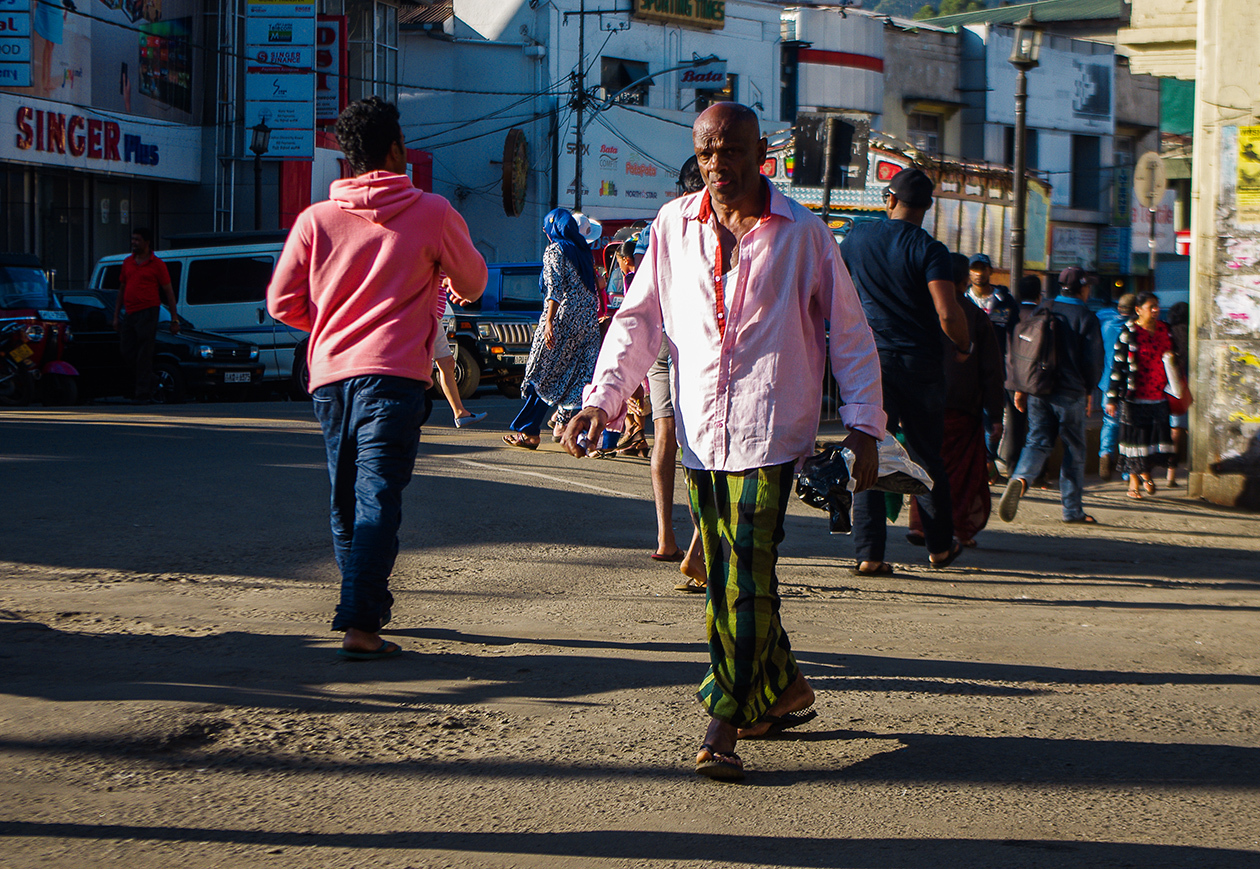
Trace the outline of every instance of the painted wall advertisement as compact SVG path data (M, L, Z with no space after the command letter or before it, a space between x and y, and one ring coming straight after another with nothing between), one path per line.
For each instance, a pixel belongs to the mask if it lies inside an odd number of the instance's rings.
M248 130L264 123L271 131L266 158L313 159L316 104L316 14L314 4L307 0L252 0L247 4L246 30L245 125Z
M193 78L199 63L204 4L197 0L82 0L77 4L68 0L0 0L0 90L80 106L92 106L95 110L191 124L199 97Z
M1028 73L1028 123L1029 127L1084 133L1110 134L1114 132L1115 94L1114 85L1115 63L1114 50L1109 46L1071 39L1068 50L1043 45L1038 67ZM1016 71L1008 60L1014 46L1013 31L996 29L990 31L986 54L986 67L990 97L986 102L986 119L991 123L1014 124L1014 100L994 95L1015 93Z
M1057 271L1067 267L1077 266L1091 271L1097 269L1098 245L1098 228L1089 226L1054 225L1052 229L1052 238L1050 260L1050 270Z

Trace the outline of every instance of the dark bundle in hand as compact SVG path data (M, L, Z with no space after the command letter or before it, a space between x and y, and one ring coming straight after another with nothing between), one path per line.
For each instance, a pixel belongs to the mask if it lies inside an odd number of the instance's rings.
M830 532L834 534L851 533L851 518L852 494L848 489L850 475L847 463L839 446L832 446L805 460L796 484L796 492L799 498L810 506L828 511L830 518Z

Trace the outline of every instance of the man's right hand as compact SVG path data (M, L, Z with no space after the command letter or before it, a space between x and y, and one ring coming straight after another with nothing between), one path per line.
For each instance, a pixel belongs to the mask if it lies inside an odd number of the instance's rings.
M598 445L608 419L608 414L598 407L585 407L576 414L567 425L561 440L562 447L574 457L585 457L589 448L597 448L591 445ZM579 435L586 433L585 443L579 443Z
M121 331L121 318L116 312L113 317L111 322L113 327L115 331Z
M1015 407L1020 413L1027 413L1027 394L1022 392L1016 391L1013 395L1013 403Z

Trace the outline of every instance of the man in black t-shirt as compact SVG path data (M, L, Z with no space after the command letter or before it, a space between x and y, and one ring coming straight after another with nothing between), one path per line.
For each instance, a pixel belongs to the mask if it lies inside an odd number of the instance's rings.
M856 225L841 245L841 254L856 286L880 355L884 403L890 434L901 430L912 458L926 469L935 484L929 495L917 497L931 566L948 567L962 550L953 535L949 481L942 455L945 386L940 354L942 331L954 345L961 361L973 352L966 319L956 294L949 250L920 227L927 209L931 206L934 183L920 170L908 167L893 177L884 196L889 220ZM854 538L859 562L855 571L864 575L893 573L892 565L884 561L887 533L883 492L870 490L854 496Z

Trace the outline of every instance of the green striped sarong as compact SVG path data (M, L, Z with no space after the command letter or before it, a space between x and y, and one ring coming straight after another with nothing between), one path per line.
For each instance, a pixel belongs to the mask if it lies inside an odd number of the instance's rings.
M799 671L779 615L780 605L775 567L793 480L794 462L737 473L686 469L692 510L703 545L707 582L706 626L711 666L696 695L712 717L742 728L756 723L796 678Z

